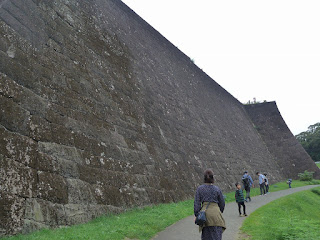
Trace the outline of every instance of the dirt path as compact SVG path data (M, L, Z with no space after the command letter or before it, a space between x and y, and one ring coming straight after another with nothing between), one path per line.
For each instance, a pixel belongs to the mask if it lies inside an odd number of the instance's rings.
M194 217L190 216L170 226L166 229L158 234L153 240L194 240L201 239L201 236L196 225L193 223ZM227 204L224 211L223 216L226 222L227 230L223 234L223 240L234 240L238 239L239 235L239 229L244 221L245 217L238 217L238 211L237 204L234 202ZM270 193L264 196L260 196L252 197L252 201L246 204L246 209L248 215L257 209L273 200L286 196L293 193L312 188L316 187L320 185L311 185L297 188L293 188L289 189Z

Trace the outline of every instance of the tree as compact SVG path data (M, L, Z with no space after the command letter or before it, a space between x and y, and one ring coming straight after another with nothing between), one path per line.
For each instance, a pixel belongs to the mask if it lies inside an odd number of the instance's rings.
M299 141L306 151L311 157L314 161L320 161L320 122L313 125L309 126L307 131L305 132L303 132L295 136L298 141Z

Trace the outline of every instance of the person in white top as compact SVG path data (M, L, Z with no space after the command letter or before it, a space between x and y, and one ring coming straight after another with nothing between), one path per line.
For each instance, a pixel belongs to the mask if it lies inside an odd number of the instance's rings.
M256 175L258 175L259 179L260 191L260 195L264 195L262 194L266 195L265 184L265 180L264 182L265 176L259 172L257 172Z

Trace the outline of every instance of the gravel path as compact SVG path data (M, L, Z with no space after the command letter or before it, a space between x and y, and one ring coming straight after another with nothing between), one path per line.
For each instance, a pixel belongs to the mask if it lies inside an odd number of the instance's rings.
M201 236L198 230L198 228L194 223L194 216L190 216L170 226L153 238L153 240L194 240L201 239ZM223 240L234 240L238 239L239 229L244 221L245 217L238 217L238 208L236 202L226 204L225 210L223 216L226 222L227 228L223 235ZM246 203L246 210L248 215L252 212L264 205L274 200L293 193L312 188L316 187L320 185L310 185L312 186L307 186L289 189L275 192L271 192L266 195L253 197L251 202Z

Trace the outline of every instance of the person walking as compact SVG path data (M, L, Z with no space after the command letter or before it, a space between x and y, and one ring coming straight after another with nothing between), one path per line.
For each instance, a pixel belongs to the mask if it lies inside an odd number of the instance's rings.
M288 179L287 184L289 184L289 188L291 188L292 179Z
M248 202L246 201L251 201L250 193L251 187L254 187L253 183L253 179L252 178L248 173L249 172L245 171L243 177L242 175L242 179L243 187L246 192L246 196L245 201Z
M224 211L225 205L225 201L222 192L219 187L215 186L214 183L213 171L211 169L207 169L204 173L204 183L197 188L195 196L194 205L194 214L196 218L200 211L206 211L206 215L207 221L204 226L199 226L199 231L202 231L201 236L201 240L221 240L223 231L226 229L226 225L221 213Z
M260 195L264 195L262 194L266 195L265 186L265 180L264 182L265 176L259 172L257 172L256 175L258 175L259 179L260 193Z
M266 194L270 193L269 192L269 183L266 172L264 175L265 177L264 181L265 183Z

